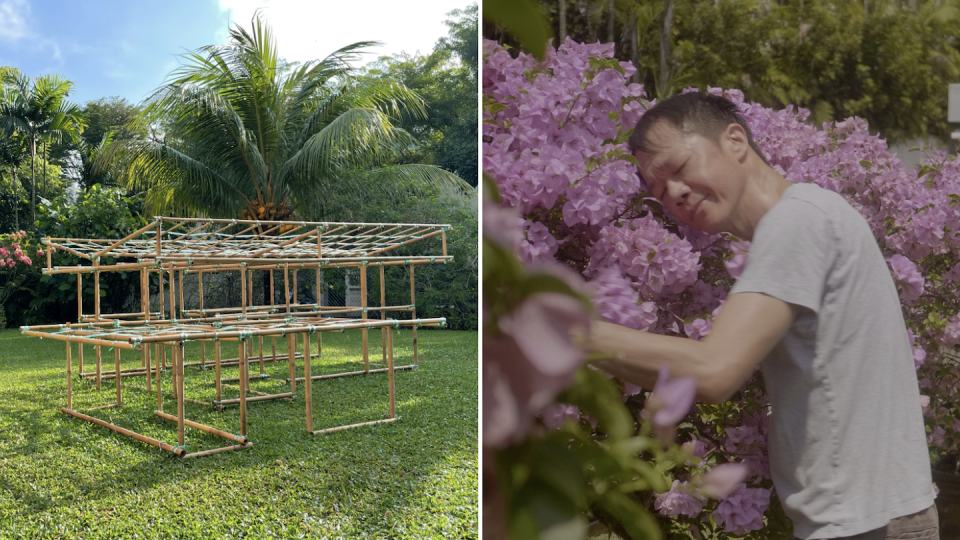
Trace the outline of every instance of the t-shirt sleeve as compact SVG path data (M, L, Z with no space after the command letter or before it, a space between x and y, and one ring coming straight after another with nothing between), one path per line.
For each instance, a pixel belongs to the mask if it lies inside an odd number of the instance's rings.
M749 250L745 269L729 294L759 292L819 313L829 270L837 244L831 229L829 219L822 210L805 201L793 199L777 204L760 222Z

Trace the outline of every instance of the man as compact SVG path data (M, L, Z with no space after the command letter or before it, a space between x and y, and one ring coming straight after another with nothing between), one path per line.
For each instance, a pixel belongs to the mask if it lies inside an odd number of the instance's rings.
M642 116L629 142L643 179L652 194L682 222L709 233L728 232L752 242L744 272L731 291L708 336L702 341L651 334L607 323L596 322L586 344L589 349L612 353L612 359L596 363L624 379L651 389L661 364L667 364L672 375L694 377L701 400L716 403L728 400L760 363L771 405L769 448L772 478L787 515L794 521L794 536L803 539L854 538L860 540L940 538L916 374L895 284L866 221L839 195L812 184L792 184L766 164L736 106L722 97L692 92L663 101Z

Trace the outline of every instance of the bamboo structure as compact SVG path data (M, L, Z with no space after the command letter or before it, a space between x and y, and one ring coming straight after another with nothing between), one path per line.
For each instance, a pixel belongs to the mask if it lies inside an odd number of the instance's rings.
M121 239L45 238L48 256L45 274L77 274L77 323L21 327L22 334L66 342L67 404L61 411L188 459L253 447L247 435L248 404L275 399L295 400L298 380L303 382L307 432L318 434L395 421L395 372L418 366L416 328L445 326L445 319L418 319L415 314L413 269L417 264L448 264L446 232L450 225L377 223L291 222L158 217L149 224ZM365 375L387 372L389 402L385 419L313 431L312 382L339 377ZM144 376L143 390L157 393L155 416L176 423L176 445L154 439L84 413L97 410L123 407L122 384L123 378ZM312 376L311 359L320 359L323 332L361 331L363 370ZM139 272L140 306L129 313L103 313L100 307L100 272ZM359 269L360 306L321 306L321 273L325 269ZM209 309L204 304L204 275L225 272L240 273L240 306ZM186 419L185 402L209 405L222 410L226 405L240 405L239 435ZM186 396L185 367L207 368L206 342L213 342L216 398L208 402ZM74 374L94 380L98 391L103 380L115 381L116 397L111 403L82 411L74 410ZM250 389L251 380L266 379L265 362L280 362L276 347L276 337L286 337L289 392L267 393ZM385 267L409 266L411 298L410 305L386 306ZM395 366L393 360L393 328L413 329L413 365ZM187 453L186 428L216 435L231 443L223 447ZM397 249L440 235L441 253L429 255L399 255ZM301 302L298 284L299 271L312 269L316 275L315 303ZM368 332L380 328L383 368L370 370ZM379 267L380 306L368 306L367 267ZM59 249L89 263L63 267L52 266L51 249ZM185 295L185 275L196 274L200 305L188 308ZM93 273L93 314L84 314L82 275ZM163 375L169 373L176 414L164 412ZM254 293L254 273L268 283L270 298L257 305ZM140 366L121 368L121 350L140 350ZM83 372L83 346L95 347L95 372ZM187 362L184 345L187 341L200 341L200 362ZM221 341L237 341L237 358L222 358ZM114 349L114 370L102 369L102 347ZM282 269L284 302L277 305L275 273ZM232 380L238 382L239 397L224 399L223 391ZM150 280L153 273L159 278L156 305L151 306ZM236 366L240 375L234 379L222 377L224 367ZM77 342L78 371L74 371L71 343ZM388 312L409 313L409 319L389 319ZM304 377L296 377L296 360L304 362ZM258 361L259 374L249 375L250 361ZM303 334L303 353L297 351L297 334ZM317 335L316 354L311 353L311 335ZM264 340L270 336L270 355L264 354Z

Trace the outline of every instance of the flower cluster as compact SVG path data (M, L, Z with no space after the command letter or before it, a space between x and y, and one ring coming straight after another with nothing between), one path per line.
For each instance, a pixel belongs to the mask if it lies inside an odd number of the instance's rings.
M10 234L9 239L14 241L7 246L0 244L0 268L12 268L16 265L17 261L27 266L31 266L33 262L31 258L25 254L24 249L27 249L25 242L27 238L27 233L21 229L21 231ZM37 258L43 255L43 250L37 250Z
M496 182L504 201L491 216L510 212L514 251L528 263L559 265L579 272L600 318L642 330L699 339L707 336L729 288L748 262L750 243L722 235L707 235L680 224L648 199L625 143L632 127L649 106L642 87L629 81L634 68L613 58L613 44L580 44L568 39L539 62L524 54L514 57L494 43L484 42L483 99L483 168ZM906 168L862 119L850 118L817 126L808 123L809 111L789 106L780 111L745 101L741 91L710 88L706 91L725 96L738 106L768 164L790 182L813 183L843 195L865 218L883 252L899 290L921 388L928 401L925 407L930 443L938 452L960 451L960 402L952 391L960 377L960 364L949 358L960 343L960 300L960 161L940 151L929 152L927 162L913 171ZM680 435L690 439L691 461L677 468L672 488L658 495L653 505L658 512L695 522L710 518L726 532L741 535L760 529L772 495L766 440L769 409L758 378L753 376L735 401L718 410L700 407L687 418L697 429ZM719 503L708 501L693 486L705 466L730 462L743 464L749 475ZM623 384L625 401L641 403L646 393L633 385ZM550 421L573 416L576 411L558 408Z

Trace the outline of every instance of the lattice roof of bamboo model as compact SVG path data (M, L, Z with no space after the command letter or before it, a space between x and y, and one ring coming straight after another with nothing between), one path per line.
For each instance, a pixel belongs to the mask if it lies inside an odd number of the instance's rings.
M134 258L141 262L240 262L253 259L273 261L288 260L340 260L387 259L395 249L437 235L443 235L445 252L445 231L452 226L443 224L348 223L336 222L254 221L217 219L156 217L154 222L120 240L104 239L50 238L44 240L46 246L68 252L87 260L96 261L103 257Z

